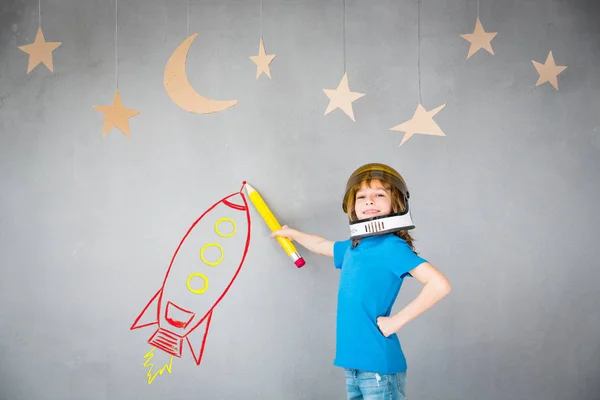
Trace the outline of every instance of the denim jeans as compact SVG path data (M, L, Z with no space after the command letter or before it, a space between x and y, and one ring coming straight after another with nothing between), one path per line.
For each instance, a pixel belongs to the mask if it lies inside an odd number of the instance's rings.
M345 369L346 383L348 400L405 400L406 371L395 374L381 374L355 369Z

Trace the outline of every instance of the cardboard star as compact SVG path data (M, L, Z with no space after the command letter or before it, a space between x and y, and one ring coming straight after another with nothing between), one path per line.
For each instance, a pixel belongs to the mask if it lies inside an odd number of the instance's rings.
M130 138L129 119L139 114L139 111L123 107L119 91L117 90L114 97L112 106L99 106L95 105L94 108L101 112L104 116L103 133L103 137L114 127L116 127L124 133L128 137Z
M345 113L354 121L355 121L352 105L353 102L364 96L365 93L351 92L349 88L347 71L338 85L337 89L323 89L326 95L329 97L330 101L324 115L326 115L337 108L340 108Z
M566 69L567 69L567 66L557 66L553 57L552 51L550 51L544 64L532 60L534 66L539 74L539 77L536 86L538 86L546 82L550 82L555 89L558 90L558 75Z
M497 34L497 32L485 32L478 16L476 23L475 28L473 33L469 34L461 34L460 36L471 43L467 57L468 59L474 54L478 51L483 48L493 55L495 54L491 46L491 41Z
M257 66L257 71L256 80L264 72L271 79L269 64L272 62L276 55L266 55L263 42L261 38L259 46L259 52L258 56L250 56L250 58Z
M42 62L53 73L53 63L52 52L62 44L62 42L46 42L41 27L39 27L34 43L18 47L21 50L30 55L29 56L27 75L38 65Z
M410 120L393 127L389 130L405 132L402 140L400 146L403 144L415 134L421 134L439 136L445 136L444 132L440 128L433 119L434 116L446 106L446 103L432 110L428 111L419 103L413 116Z

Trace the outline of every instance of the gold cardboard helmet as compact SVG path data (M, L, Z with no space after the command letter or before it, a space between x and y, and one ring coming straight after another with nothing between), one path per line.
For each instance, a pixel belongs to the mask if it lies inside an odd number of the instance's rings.
M384 164L376 163L370 163L365 165L364 165L355 170L347 181L345 193L342 204L343 211L347 213L348 198L350 190L354 185L368 179L377 179L383 182L387 182L397 188L404 197L405 203L408 203L409 194L407 186L401 175L394 169Z

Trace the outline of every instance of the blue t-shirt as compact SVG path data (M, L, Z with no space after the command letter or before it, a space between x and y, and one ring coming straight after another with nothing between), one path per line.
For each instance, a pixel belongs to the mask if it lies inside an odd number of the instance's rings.
M396 333L386 338L380 331L376 321L378 316L389 316L405 276L410 276L409 271L426 261L414 253L408 244L402 239L392 234L364 238L356 248L352 249L351 240L334 243L334 263L336 268L341 268L338 296L336 332L336 357L333 365L344 368L359 369L382 374L392 374L405 371L407 367L406 360Z

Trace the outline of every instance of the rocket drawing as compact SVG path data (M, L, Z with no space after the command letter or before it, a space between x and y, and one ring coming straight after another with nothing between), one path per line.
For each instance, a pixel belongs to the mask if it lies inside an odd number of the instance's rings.
M191 225L175 251L168 268L162 285L144 308L131 326L131 330L147 327L154 328L148 340L149 344L173 356L180 357L186 344L189 348L198 366L201 361L214 309L227 293L240 271L246 256L250 240L250 217L247 200L241 191L227 196L210 207Z

